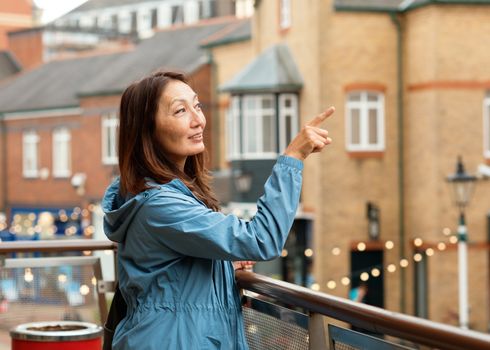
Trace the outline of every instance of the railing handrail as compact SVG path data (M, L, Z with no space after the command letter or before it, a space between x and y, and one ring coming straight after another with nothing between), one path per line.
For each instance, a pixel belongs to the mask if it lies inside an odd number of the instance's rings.
M390 311L323 293L313 291L300 286L253 273L244 271L236 271L236 278L240 287L275 299L286 304L307 309L311 312L320 314L337 319L368 330L412 341L416 343L449 350L490 349L490 335L460 328ZM118 247L114 242L88 239L70 240L26 241L0 242L0 256L3 254L23 252L53 252L76 251L114 250Z
M443 324L432 321L379 308L323 293L313 291L304 287L245 271L236 271L236 278L240 287L275 299L286 304L307 309L313 313L317 313L340 320L373 332L384 334L415 342L416 343L449 350L490 349L490 335L470 330L463 330L457 327Z
M84 251L107 250L113 250L117 249L117 244L111 241L96 240L88 239L72 239L68 240L56 240L34 241L4 241L0 242L0 254L16 253L23 252L49 252L72 251Z

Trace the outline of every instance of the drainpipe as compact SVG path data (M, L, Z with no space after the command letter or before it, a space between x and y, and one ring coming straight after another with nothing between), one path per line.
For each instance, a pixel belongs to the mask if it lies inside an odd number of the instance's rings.
M4 115L0 114L0 136L2 144L2 162L1 166L2 170L1 169L2 175L2 181L1 185L3 194L2 203L0 203L0 210L6 212L7 206L7 135L6 124L4 119Z
M404 114L403 103L404 99L403 90L404 86L403 77L403 51L402 53L403 37L402 28L400 19L396 12L391 12L390 17L396 29L397 35L397 98L398 144L398 183L399 205L399 260L403 259L405 256L405 237L404 196L404 166L403 162L404 150L404 135L403 130ZM401 313L406 313L406 273L405 269L400 269L400 301L399 305Z

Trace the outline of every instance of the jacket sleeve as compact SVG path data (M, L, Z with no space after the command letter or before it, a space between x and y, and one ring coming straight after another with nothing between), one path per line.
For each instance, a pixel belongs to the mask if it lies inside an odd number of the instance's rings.
M193 198L177 192L161 191L145 205L142 217L145 226L161 244L183 255L204 258L226 260L270 260L280 255L293 222L298 205L301 190L303 162L287 156L280 156L274 166L271 174L264 187L264 194L257 202L257 213L251 221L240 220L236 215L226 215L211 210Z

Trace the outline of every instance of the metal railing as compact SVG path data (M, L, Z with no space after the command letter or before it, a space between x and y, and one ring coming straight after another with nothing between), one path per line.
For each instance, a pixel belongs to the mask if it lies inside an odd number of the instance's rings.
M490 349L490 335L443 324L370 306L327 294L318 292L293 284L273 279L247 271L236 271L237 282L242 289L258 294L259 298L267 299L292 309L301 308L308 320L306 343L309 349L337 349L332 340L332 334L328 335L329 327L324 324L325 316L363 329L369 332L393 337L433 348L455 350ZM42 252L47 253L57 253L73 251L117 250L117 245L107 241L81 240L64 240L62 241L44 241L0 242L0 267L4 264L6 255L10 253ZM256 325L248 325L248 331L257 332ZM354 346L346 346L350 349L358 349ZM363 335L355 334L355 338Z

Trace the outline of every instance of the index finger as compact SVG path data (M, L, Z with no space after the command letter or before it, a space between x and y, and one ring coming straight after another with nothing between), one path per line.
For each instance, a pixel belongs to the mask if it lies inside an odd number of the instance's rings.
M306 125L311 126L319 126L323 121L329 117L335 112L335 108L332 106L327 109L327 110L320 114L315 117L306 124Z

